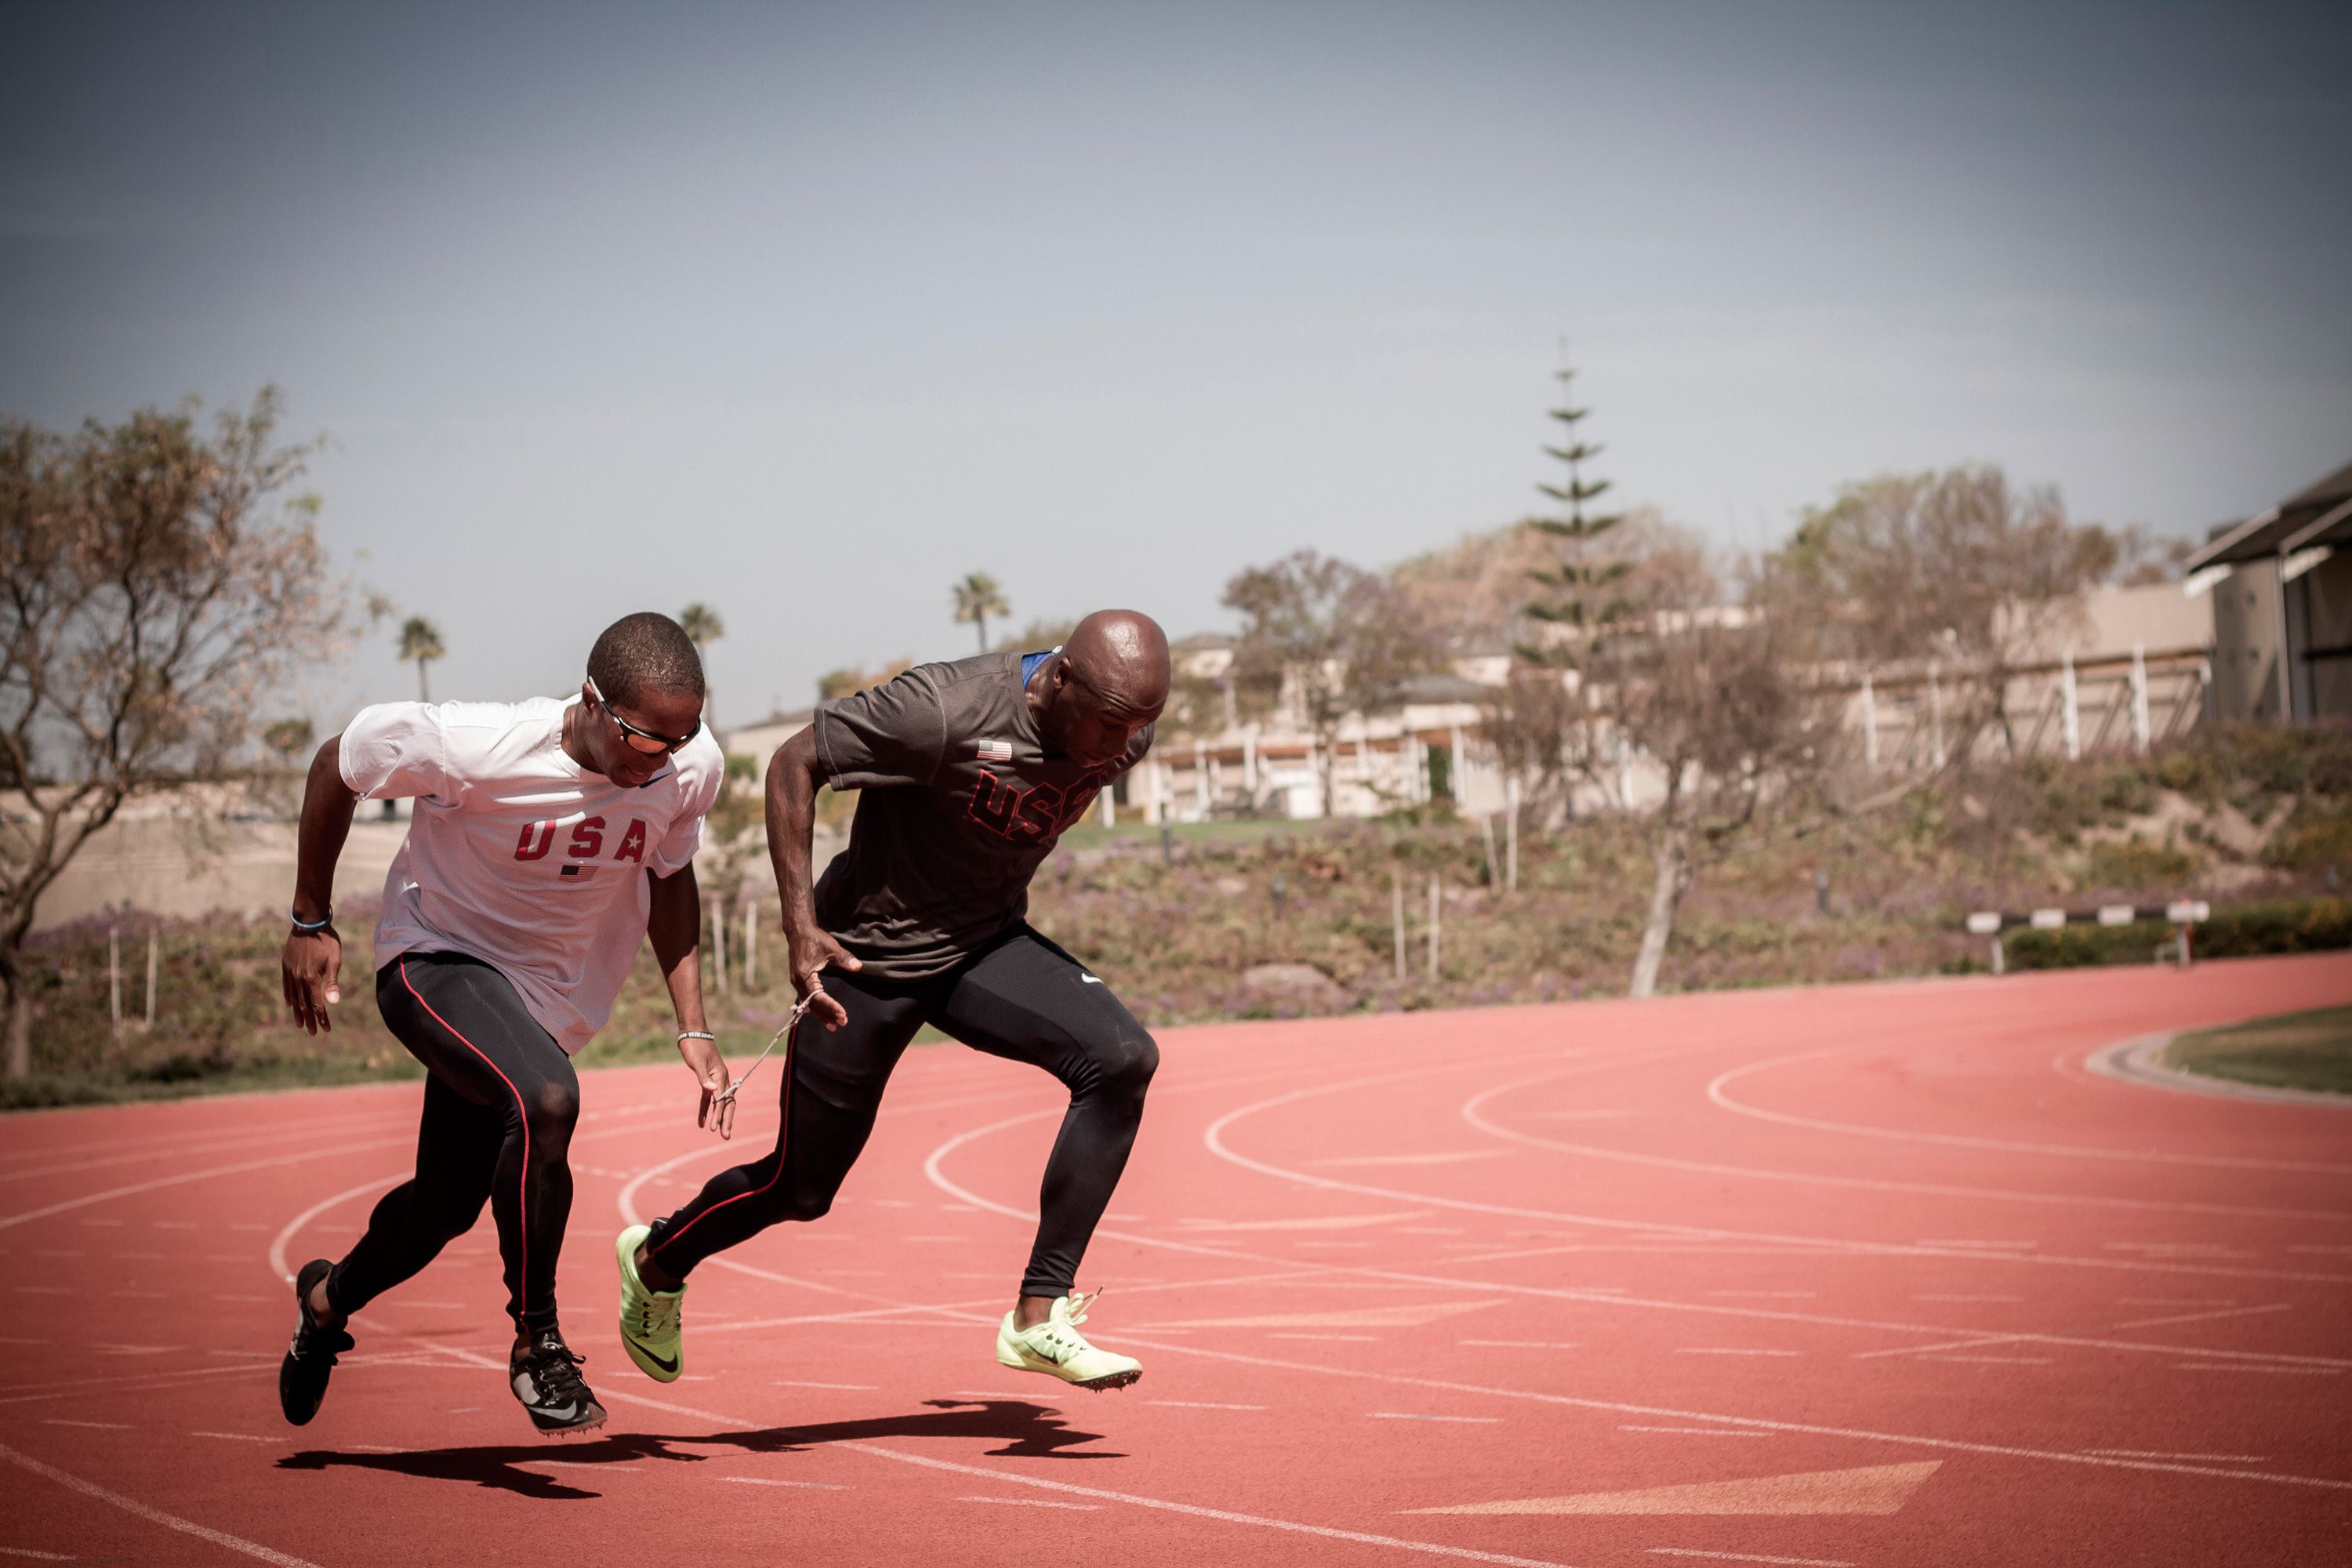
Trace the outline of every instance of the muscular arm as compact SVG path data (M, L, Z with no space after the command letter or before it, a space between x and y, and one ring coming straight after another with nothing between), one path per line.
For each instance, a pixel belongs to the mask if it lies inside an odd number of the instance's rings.
M310 767L299 829L297 880L291 908L295 918L306 921L324 920L331 914L333 875L360 798L340 775L341 734L322 742ZM331 927L313 932L291 931L280 955L284 994L294 1021L312 1035L332 1028L328 1005L339 1000L340 937Z
M679 1032L707 1030L699 975L700 901L695 871L690 862L667 878L647 871L650 893L647 934L671 997ZM701 1094L697 1125L709 1127L714 1099L728 1087L730 1071L712 1040L682 1037L677 1041L682 1058L698 1079ZM723 1137L731 1135L732 1101L721 1108L718 1128Z
M805 998L815 993L813 1007L827 1028L838 1028L846 1021L846 1013L835 1000L824 995L817 980L828 963L853 972L862 965L819 928L813 907L812 840L816 790L825 778L813 724L788 739L772 756L767 776L765 805L769 847L782 900L783 930L791 953L791 973L796 991Z
M698 887L693 866L689 863L667 878L647 872L651 899L646 930L654 952L664 975L680 1030L700 1031L707 1029L699 978L700 914Z

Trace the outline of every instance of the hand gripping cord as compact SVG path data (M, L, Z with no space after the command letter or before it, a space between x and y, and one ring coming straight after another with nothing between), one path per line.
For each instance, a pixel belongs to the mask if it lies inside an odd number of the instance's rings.
M780 1042L783 1041L808 1012L816 994L820 994L820 989L813 986L811 992L796 1003L783 1025L773 1036L757 1058L714 1099L713 1111L734 1101L739 1091Z

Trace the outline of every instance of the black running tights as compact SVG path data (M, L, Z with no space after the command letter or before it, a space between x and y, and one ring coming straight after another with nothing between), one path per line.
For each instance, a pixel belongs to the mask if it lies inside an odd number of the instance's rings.
M901 1053L925 1021L975 1049L1046 1068L1069 1089L1069 1103L1045 1173L1040 1199L1040 1224L1021 1287L1022 1294L1053 1296L1071 1290L1081 1258L1127 1163L1159 1056L1155 1042L1109 989L1063 950L1024 924L955 971L932 980L892 983L833 971L823 983L849 1016L837 1032L804 1018L789 1041L779 1144L761 1160L719 1173L691 1203L655 1226L649 1254L664 1271L682 1279L701 1260L782 1220L812 1220L824 1214L871 1131L886 1083Z
M410 953L394 958L377 975L377 1005L389 1029L428 1070L414 1176L378 1201L362 1237L329 1276L328 1296L336 1311L349 1314L421 1270L451 1240L470 1229L487 1200L496 1222L511 1315L520 1331L532 1334L556 1326L555 1272L572 1194L567 1148L579 1113L578 1080L567 1056L526 1009L511 984L494 966L460 953Z

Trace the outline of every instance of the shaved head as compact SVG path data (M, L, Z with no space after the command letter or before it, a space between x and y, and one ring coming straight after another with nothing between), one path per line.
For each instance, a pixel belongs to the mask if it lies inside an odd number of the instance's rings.
M1157 712L1165 705L1171 681L1171 663L1166 634L1153 618L1134 610L1106 610L1088 615L1077 624L1063 646L1063 656L1073 664L1078 679L1108 707L1126 712Z
M1137 734L1158 719L1169 697L1173 671L1164 630L1150 616L1128 609L1092 613L1080 621L1029 691L1041 732L1053 748L1091 764L1105 764L1127 754Z

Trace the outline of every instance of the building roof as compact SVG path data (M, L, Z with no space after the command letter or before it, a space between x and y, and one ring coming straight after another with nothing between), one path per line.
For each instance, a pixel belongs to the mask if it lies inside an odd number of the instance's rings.
M2187 569L2192 573L2209 566L2232 564L2286 554L2315 545L2339 543L2352 539L2352 463L2348 463L2267 511L2222 531L2188 561Z

